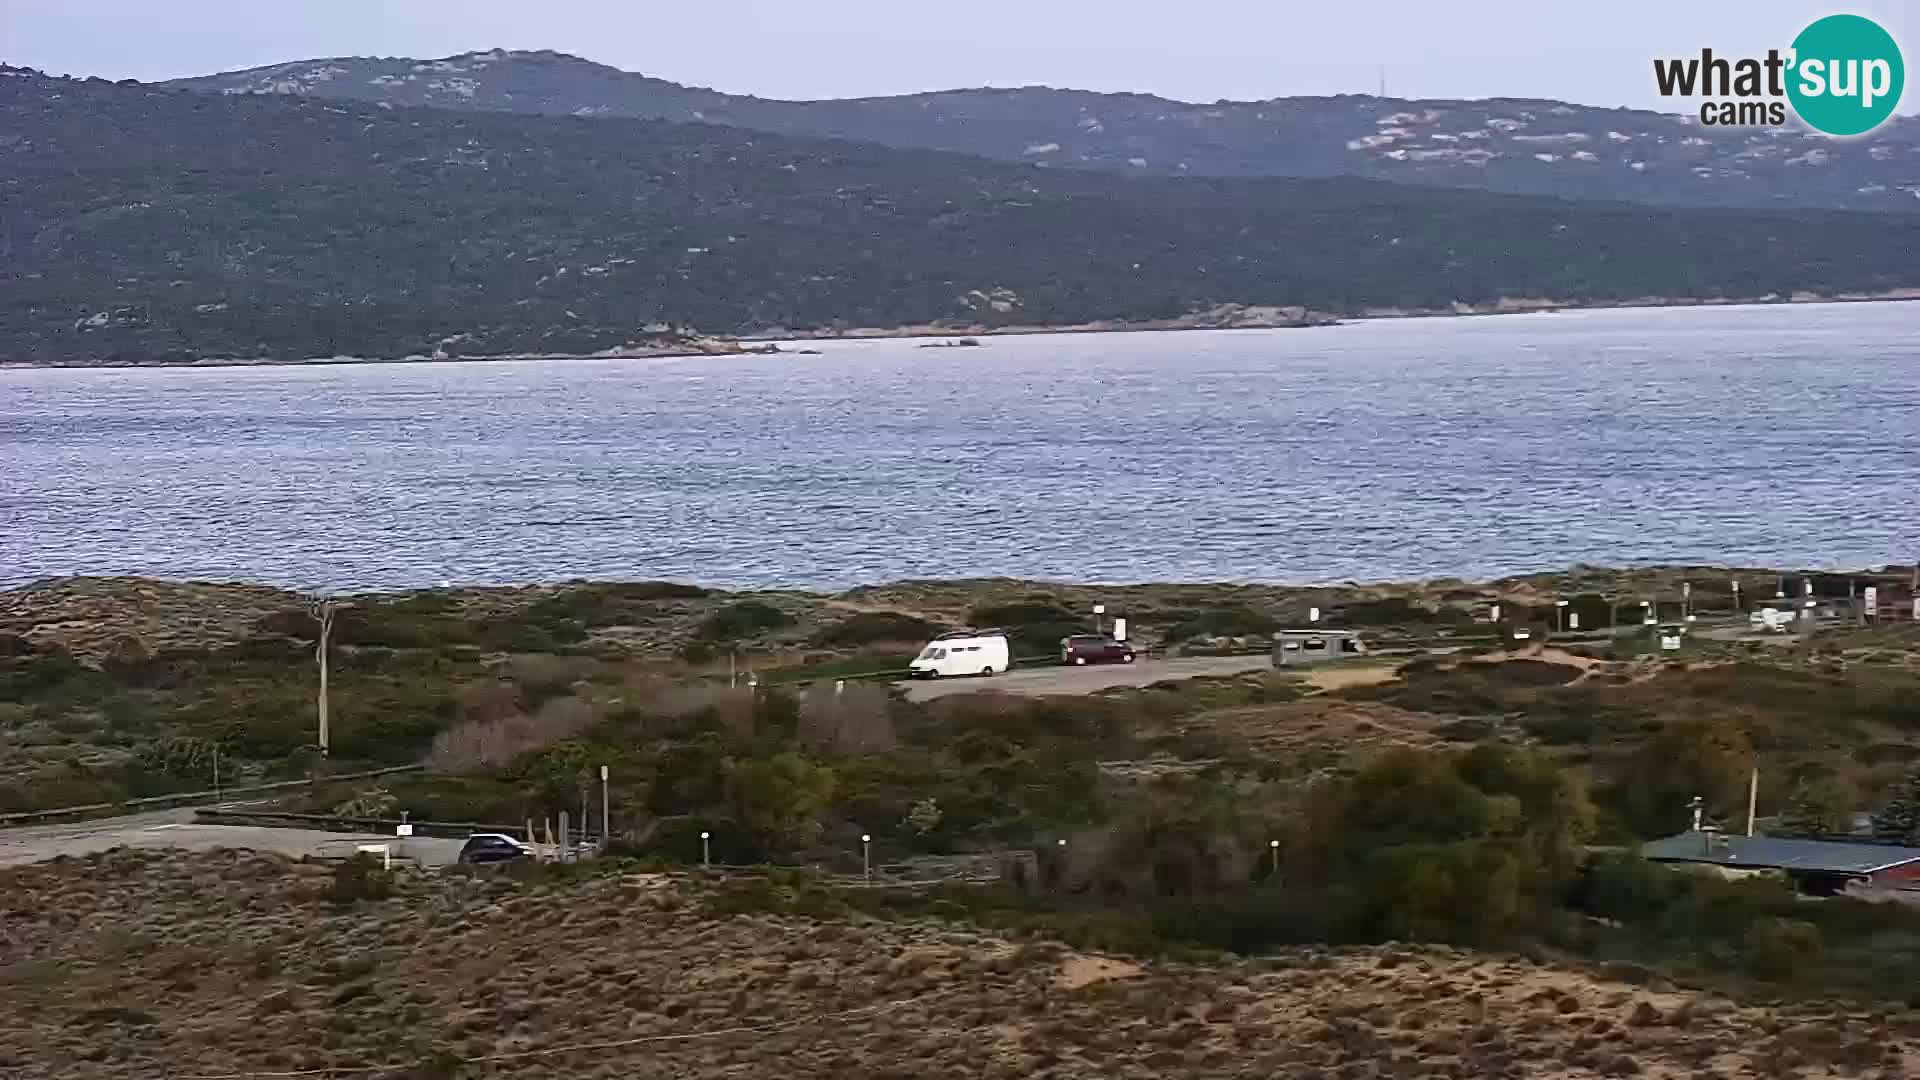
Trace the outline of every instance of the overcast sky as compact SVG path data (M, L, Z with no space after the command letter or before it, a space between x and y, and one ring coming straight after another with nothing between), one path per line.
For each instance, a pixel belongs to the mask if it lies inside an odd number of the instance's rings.
M1842 8L1790 0L1614 0L1603 5L1557 0L965 0L160 0L0 0L0 60L62 74L152 80L332 55L400 55L425 58L488 48L553 49L683 83L784 98L879 95L964 86L1041 84L1108 91L1145 91L1192 101L1375 91L1384 65L1389 93L1409 97L1537 96L1608 106L1662 107L1650 74L1652 57L1696 53L1703 45L1737 57L1784 46L1810 20L1841 9L1875 18L1900 41L1910 68L1920 47L1920 4L1910 0L1857 0ZM1902 112L1915 112L1916 95L1908 94Z

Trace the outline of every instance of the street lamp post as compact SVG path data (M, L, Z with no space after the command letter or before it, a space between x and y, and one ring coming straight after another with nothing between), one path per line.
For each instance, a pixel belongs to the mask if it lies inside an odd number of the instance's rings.
M703 830L700 834L700 838L702 842L702 861L703 869L710 869L710 831Z
M1556 600L1557 618L1557 630L1563 633L1566 629L1566 619L1567 611L1570 602L1564 599Z
M870 834L862 834L861 839L863 847L863 877L866 883L870 885L872 878L871 872L870 849L871 838Z
M1271 862L1271 877L1277 878L1279 865L1279 841L1275 839L1269 841L1269 845Z
M1096 634L1103 633L1103 617L1106 611L1106 606L1103 604L1095 604L1092 609L1094 616Z

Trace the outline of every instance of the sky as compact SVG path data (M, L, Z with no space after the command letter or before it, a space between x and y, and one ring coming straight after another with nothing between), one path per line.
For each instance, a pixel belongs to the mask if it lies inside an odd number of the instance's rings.
M383 55L431 58L490 48L553 49L673 81L768 97L807 98L894 94L954 87L1044 85L1106 91L1142 91L1190 101L1378 91L1383 69L1388 94L1404 97L1542 96L1587 104L1672 109L1654 90L1651 59L1714 51L1744 57L1787 46L1801 27L1824 14L1847 10L1876 19L1899 40L1910 68L1920 56L1920 4L1912 0L1853 0L1845 8L1790 0L1612 0L1604 5L1561 0L1180 0L553 0L0 0L0 60L60 74L153 80L326 56ZM1900 112L1920 111L1920 94L1908 93Z

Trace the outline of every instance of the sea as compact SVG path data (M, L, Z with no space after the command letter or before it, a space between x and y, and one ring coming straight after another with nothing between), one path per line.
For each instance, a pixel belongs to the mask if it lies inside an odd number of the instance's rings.
M929 348L910 338L792 343L817 354L250 367L0 370L0 587L61 575L127 574L348 591L589 579L679 579L718 587L834 589L911 578L1012 577L1106 582L1219 581L1315 583L1493 576L1587 564L1694 563L1802 568L1863 568L1920 558L1920 302L1574 311L1458 318L1384 319L1305 329L990 336L976 348Z

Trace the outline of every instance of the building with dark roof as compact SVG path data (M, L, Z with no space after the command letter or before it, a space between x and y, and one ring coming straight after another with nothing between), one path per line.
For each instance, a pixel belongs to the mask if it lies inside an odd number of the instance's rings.
M1801 891L1816 895L1835 895L1853 881L1885 888L1920 889L1920 848L1886 845L1737 835L1710 831L1692 831L1644 844L1641 850L1645 858L1663 863L1708 865L1728 871L1772 871L1784 873Z

